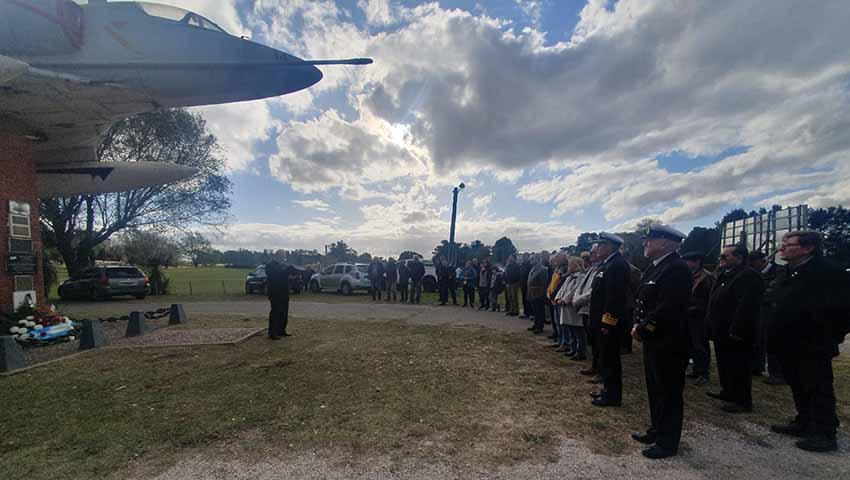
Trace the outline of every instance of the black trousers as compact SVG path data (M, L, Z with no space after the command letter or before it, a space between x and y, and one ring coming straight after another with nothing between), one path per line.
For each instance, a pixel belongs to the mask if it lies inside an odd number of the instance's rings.
M444 305L448 300L448 296L449 286L447 281L442 280L438 282L439 298L439 302Z
M728 339L715 341L715 350L717 358L717 365L718 375L722 390L730 401L745 407L752 407L752 373L751 369L752 349L751 342L747 341L736 342Z
M530 300L530 303L534 317L534 329L541 331L544 329L544 325L546 317L546 309L545 297L541 297L539 298Z
M533 313L531 305L528 299L527 284L523 281L521 284L520 291L522 299L523 314L526 316L530 316L534 314Z
M603 394L603 399L613 402L618 402L622 401L622 367L620 353L621 343L620 336L626 332L620 332L618 328L613 329L608 329L608 334L604 335L600 332L597 337L599 348L598 367L599 373L603 380L604 389Z
M592 368L598 371L599 367L599 341L598 339L599 329L591 326L589 322L589 316L583 313L582 318L587 340L587 344L591 349Z
M780 360L786 380L791 388L797 413L797 421L808 428L810 433L834 437L839 423L836 413L836 400L833 383L834 379L831 355L803 356L790 352L780 356Z
M485 309L490 307L489 300L489 287L479 287L479 296L480 308Z
M694 362L693 373L699 376L708 376L710 368L710 348L708 334L708 329L704 317L689 317L689 332L690 336L689 355Z
M408 301L409 294L408 291L408 283L406 280L405 282L401 282L399 283L400 295L400 301L404 302Z
M463 289L464 295L464 305L473 306L475 301L475 291L474 287L468 285L464 285Z
M279 337L285 335L288 322L289 300L288 298L285 299L270 299L271 307L269 317L268 335L271 337Z
M624 332L629 332L629 334L624 334L620 335L622 353L623 352L631 353L633 348L632 339L630 333L633 327L634 309L628 309L623 316L622 324L617 327Z
M684 407L683 394L685 383L685 373L688 363L688 355L684 353L663 351L644 343L643 353L646 383L649 400L651 420L651 426L648 432L656 437L656 444L662 448L676 452L680 443L683 420Z

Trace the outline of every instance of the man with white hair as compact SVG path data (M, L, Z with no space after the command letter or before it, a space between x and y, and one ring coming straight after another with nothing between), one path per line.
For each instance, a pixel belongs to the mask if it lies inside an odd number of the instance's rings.
M643 351L646 384L649 398L651 425L647 432L632 433L633 440L651 445L641 452L646 458L659 459L676 455L679 447L683 418L683 393L690 346L688 311L691 299L692 275L687 263L676 252L686 235L672 228L660 225L653 225L648 228L644 238L644 253L652 262L643 276L637 295L635 315L636 324L632 330L632 337L644 344Z

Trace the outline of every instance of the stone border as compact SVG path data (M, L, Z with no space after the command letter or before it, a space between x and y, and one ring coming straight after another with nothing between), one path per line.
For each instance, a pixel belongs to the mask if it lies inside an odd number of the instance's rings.
M9 372L0 373L0 378L5 377L9 377L38 368L70 359L94 352L105 350L137 349L156 348L208 346L221 346L230 345L235 346L251 338L264 331L268 327L263 327L234 341L226 342L204 343L175 344L167 345L139 345L117 346L107 346L89 350L79 351L75 353L43 362L20 369Z

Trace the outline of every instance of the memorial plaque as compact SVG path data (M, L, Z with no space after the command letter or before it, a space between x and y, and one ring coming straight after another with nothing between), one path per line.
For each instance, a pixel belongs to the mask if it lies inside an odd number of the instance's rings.
M7 256L6 272L10 275L32 275L37 273L37 260L34 254L12 254Z
M20 253L31 254L33 251L33 244L32 240L28 239L10 238L10 247L9 251L14 254L15 253Z

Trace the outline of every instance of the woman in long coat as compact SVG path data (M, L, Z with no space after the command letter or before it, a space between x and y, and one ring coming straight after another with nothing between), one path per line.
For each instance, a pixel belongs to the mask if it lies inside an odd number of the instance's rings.
M583 261L577 257L571 257L568 261L567 277L556 297L556 304L560 310L560 321L562 329L565 333L562 337L563 341L560 351L564 351L566 356L582 360L586 359L586 341L582 317L573 303L573 299L585 275Z

